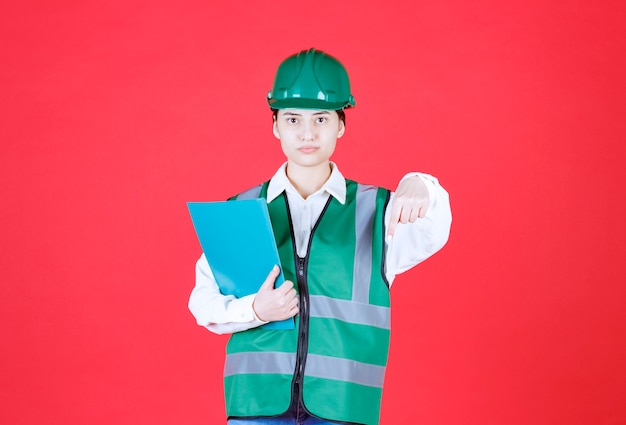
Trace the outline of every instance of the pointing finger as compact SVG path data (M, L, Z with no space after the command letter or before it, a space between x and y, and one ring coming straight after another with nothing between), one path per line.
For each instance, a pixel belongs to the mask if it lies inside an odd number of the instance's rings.
M394 202L391 213L389 222L388 227L387 235L391 237L395 234L395 229L400 218L401 213L401 209L396 202Z

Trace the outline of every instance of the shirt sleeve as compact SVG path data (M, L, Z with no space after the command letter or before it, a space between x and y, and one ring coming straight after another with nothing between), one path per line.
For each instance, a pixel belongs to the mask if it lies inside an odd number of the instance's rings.
M390 285L396 275L406 271L425 260L442 248L448 240L452 218L448 193L439 183L435 177L422 173L408 173L401 181L409 177L418 176L424 181L429 193L429 207L425 217L417 219L414 223L398 224L392 239L385 242L386 248L386 276ZM385 214L385 225L388 226L391 214L391 207L394 197L392 192Z
M196 263L196 282L189 299L188 307L198 324L217 334L224 334L237 332L257 327L266 323L256 317L252 305L256 293L239 298L231 295L224 295L220 292L204 253Z

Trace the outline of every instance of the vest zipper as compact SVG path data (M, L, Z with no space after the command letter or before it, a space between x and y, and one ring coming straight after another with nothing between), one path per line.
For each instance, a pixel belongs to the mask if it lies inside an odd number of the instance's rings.
M329 197L318 219L311 231L309 238L307 252L304 258L300 257L297 253L289 204L285 195L285 202L289 219L289 224L291 231L291 236L294 255L296 259L296 276L300 298L299 311L300 321L298 331L298 337L295 370L292 385L292 396L297 394L297 399L292 400L293 403L300 403L304 410L310 414L304 405L303 396L304 373L308 351L309 321L310 312L309 309L309 297L307 277L308 262L311 250L311 244L313 240L313 235L326 211L333 197Z
M298 286L300 290L300 324L298 332L298 341L296 357L296 365L294 385L299 386L297 394L302 398L302 389L305 365L308 348L309 314L309 299L308 288L306 280L306 266L307 262L305 258L298 257L297 262L297 274Z

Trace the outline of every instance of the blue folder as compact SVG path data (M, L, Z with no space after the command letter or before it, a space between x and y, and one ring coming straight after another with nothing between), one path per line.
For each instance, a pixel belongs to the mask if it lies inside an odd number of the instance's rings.
M258 199L225 201L221 202L188 202L187 204L197 236L221 292L226 295L233 295L238 298L258 292L261 285L265 280L274 265L281 265L265 199ZM294 329L294 322L292 318L282 321L263 324L264 329ZM284 281L282 269L274 284L279 287Z

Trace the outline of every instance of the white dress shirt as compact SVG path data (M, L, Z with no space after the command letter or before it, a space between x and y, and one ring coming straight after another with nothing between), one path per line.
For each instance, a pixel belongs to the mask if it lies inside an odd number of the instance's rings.
M435 177L421 173L408 173L402 180L417 175L424 181L429 193L429 208L424 218L418 218L415 223L397 224L393 239L385 241L385 263L387 280L391 284L396 276L428 258L444 246L448 239L451 222L451 214L448 194ZM199 324L212 332L220 334L237 332L259 326L266 323L256 318L252 306L256 293L240 298L221 294L205 257L203 253L196 264L196 283L189 300L189 308ZM319 190L305 199L296 190L287 177L285 162L270 181L267 192L268 203L285 192L288 200L297 252L300 257L306 256L308 243L311 231L318 219L329 197L332 196L343 205L346 199L346 184L345 179L335 164L331 163L332 171L330 177ZM385 214L385 225L389 223L394 194L392 192Z

